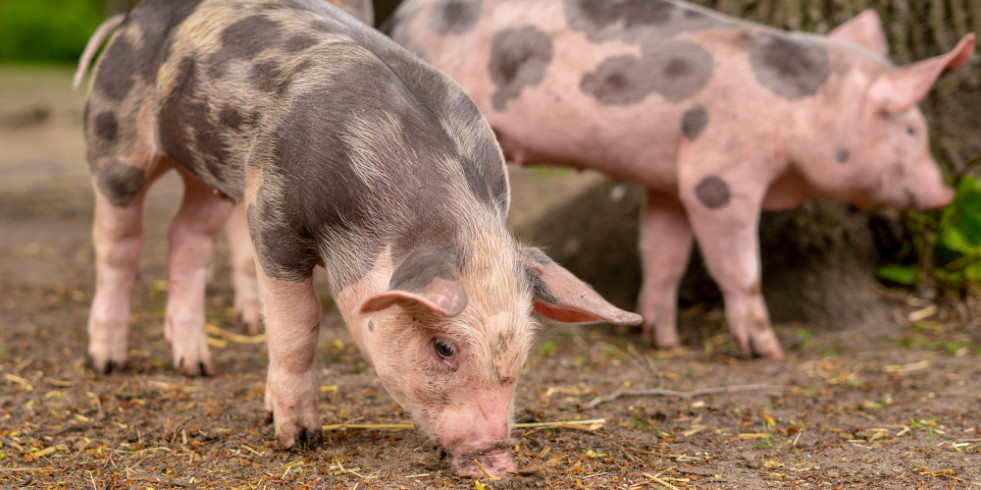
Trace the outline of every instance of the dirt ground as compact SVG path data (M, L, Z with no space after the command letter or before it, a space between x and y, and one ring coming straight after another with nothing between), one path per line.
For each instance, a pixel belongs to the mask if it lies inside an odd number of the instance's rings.
M531 353L517 395L518 423L578 422L562 427L521 426L513 432L514 452L526 474L505 480L458 478L448 474L448 462L430 442L411 430L325 429L326 448L309 452L282 451L276 446L271 425L261 424L266 354L262 339L242 336L230 313L231 295L224 243L216 260L208 301L217 376L188 379L175 372L161 327L166 291L166 226L181 189L173 177L156 185L147 204L147 238L135 291L128 370L98 379L85 367L86 321L94 280L90 229L92 204L80 127L83 91L70 92L70 70L2 67L0 71L0 488L571 488L965 488L981 485L981 321L969 318L967 305L953 303L933 304L901 291L881 291L894 310L894 321L861 330L825 331L806 325L777 325L788 356L781 362L736 359L719 311L684 311L686 351L666 353L651 349L634 329L605 326L546 325ZM320 412L324 424L396 424L408 419L360 357L331 302L327 301L319 351ZM574 195L597 176L523 171L514 175L516 221L524 220ZM625 396L587 407L594 399L625 389L663 389L659 396Z

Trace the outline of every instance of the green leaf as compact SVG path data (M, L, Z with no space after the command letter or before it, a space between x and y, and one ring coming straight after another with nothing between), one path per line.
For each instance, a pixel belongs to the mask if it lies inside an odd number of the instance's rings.
M876 272L877 276L883 279L904 285L910 286L915 285L917 278L917 272L916 267L904 265L891 265L878 268Z

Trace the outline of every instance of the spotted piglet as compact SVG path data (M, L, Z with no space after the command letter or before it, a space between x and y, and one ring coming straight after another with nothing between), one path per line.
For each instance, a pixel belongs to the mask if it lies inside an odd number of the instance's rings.
M683 2L660 0L410 0L401 5L385 30L396 40L457 80L469 93L496 132L506 156L517 163L555 164L600 170L613 177L638 182L647 188L640 241L645 281L638 301L646 332L662 349L679 347L676 325L677 290L695 238L725 298L727 321L742 351L779 359L783 353L772 330L761 292L758 226L761 209L785 209L814 198L832 199L866 207L928 208L946 205L953 197L929 151L926 122L916 106L944 70L962 65L974 51L974 34L968 34L950 53L905 67L895 67L885 58L888 49L877 14L868 10L825 36L786 32L733 19Z
M395 400L408 410L419 428L432 435L451 455L456 472L482 475L475 461L491 472L504 473L516 469L509 450L514 389L535 329L532 308L556 320L640 323L640 316L617 309L537 249L519 247L505 227L510 192L503 157L491 130L466 94L451 80L339 8L320 0L144 0L119 24L96 68L85 114L88 154L96 197L94 236L98 282L89 322L91 362L96 372L106 372L125 363L131 292L143 236L141 212L146 189L165 171L177 170L187 189L170 229L170 293L166 310L166 329L177 367L187 375L211 374L212 365L204 335L205 274L217 234L238 203L244 203L255 254L270 356L265 406L274 419L277 438L283 447L315 446L321 442L314 364L322 310L311 277L318 263L327 269L331 293L355 340Z

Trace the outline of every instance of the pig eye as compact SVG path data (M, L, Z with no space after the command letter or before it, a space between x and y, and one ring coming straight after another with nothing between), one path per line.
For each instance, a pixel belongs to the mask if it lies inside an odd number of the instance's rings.
M446 342L442 340L435 340L434 347L436 351L439 356L445 359L449 359L453 357L456 353L455 349L451 345Z

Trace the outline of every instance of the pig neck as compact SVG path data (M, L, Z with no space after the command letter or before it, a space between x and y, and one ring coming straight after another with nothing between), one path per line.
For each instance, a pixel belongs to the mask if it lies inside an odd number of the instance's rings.
M811 36L811 40L819 42L827 47L832 65L832 74L815 96L785 105L785 129L780 134L775 157L777 170L763 206L769 210L787 209L814 199L827 199L842 202L853 200L861 182L867 179L861 167L856 168L836 160L836 154L840 151L856 150L849 145L861 128L864 112L871 109L866 102L866 92L876 77L888 68L888 63L872 54L856 47L832 40Z

